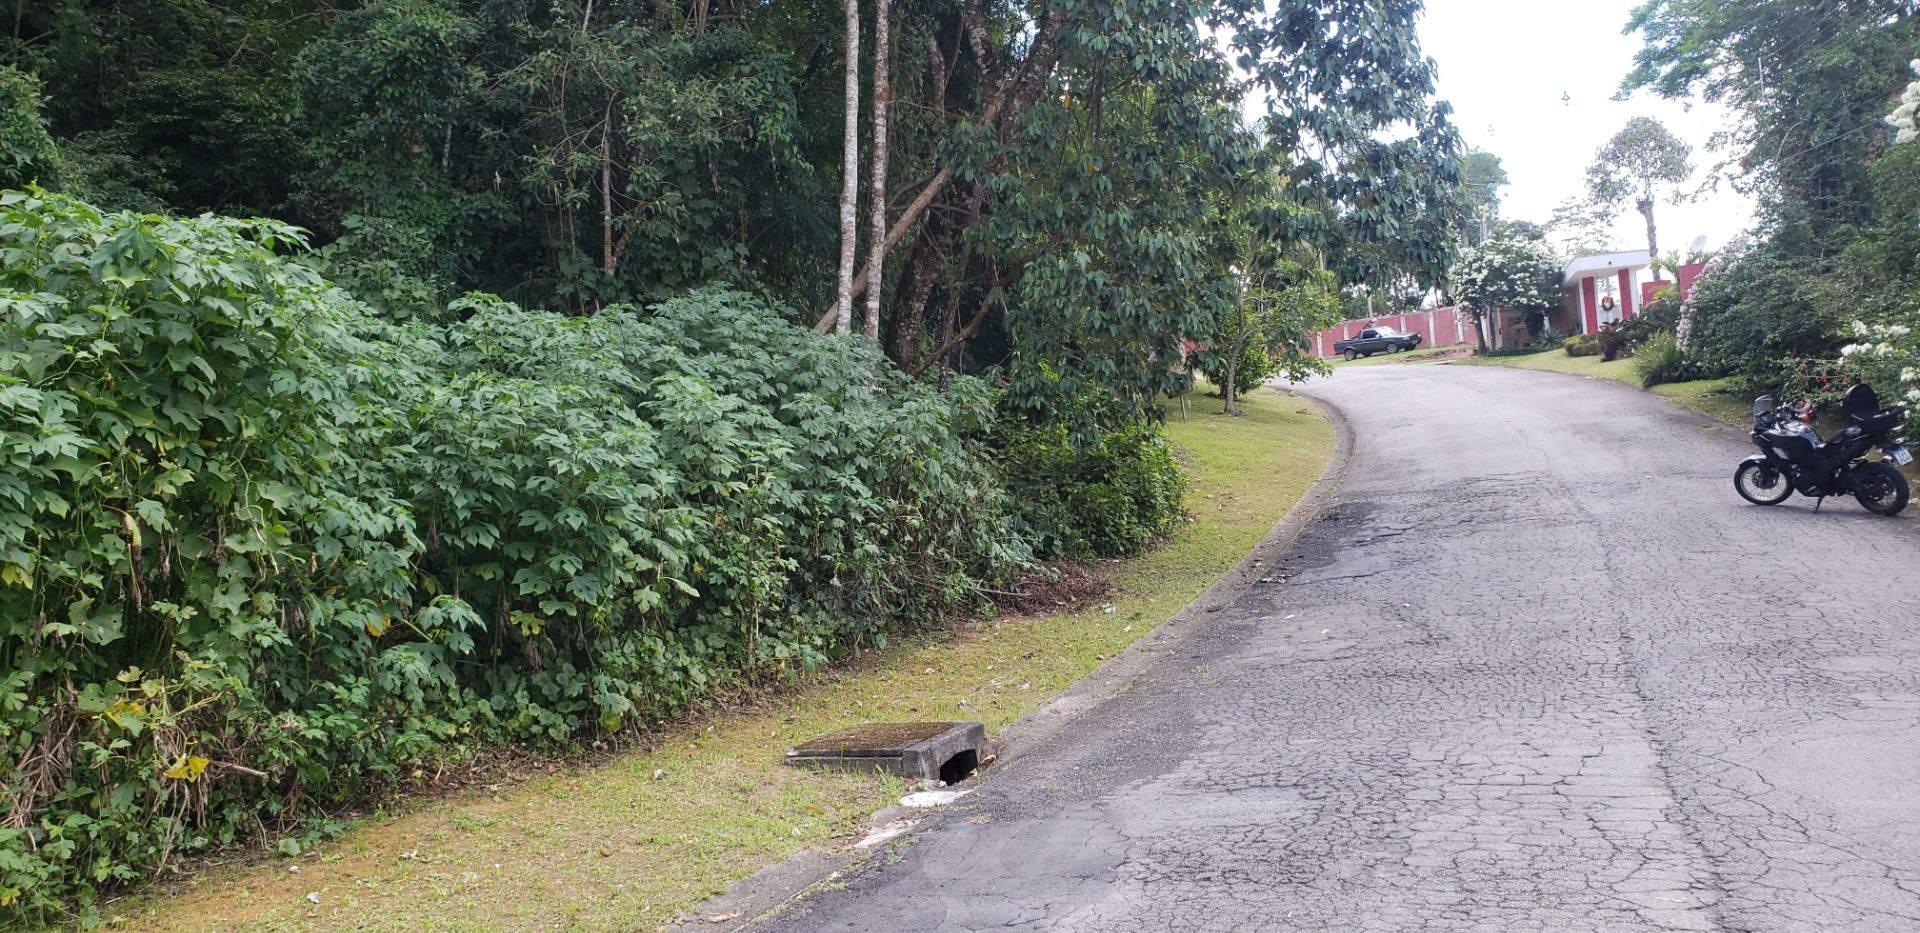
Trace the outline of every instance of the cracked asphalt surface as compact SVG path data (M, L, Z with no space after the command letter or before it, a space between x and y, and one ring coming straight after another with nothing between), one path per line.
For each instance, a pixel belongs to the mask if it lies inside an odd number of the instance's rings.
M1411 365L1350 368L1306 388L1344 411L1357 435L1345 489L1266 580L1166 643L1141 677L1054 737L991 774L976 791L846 885L798 903L773 925L783 930L1386 930L1920 930L1920 653L1920 539L1908 521L1871 517L1850 500L1756 508L1737 498L1729 479L1745 443L1653 397L1611 383L1488 367Z

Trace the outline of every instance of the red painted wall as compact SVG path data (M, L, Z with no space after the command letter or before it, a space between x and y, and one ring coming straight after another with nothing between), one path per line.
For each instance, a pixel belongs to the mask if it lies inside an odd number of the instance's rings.
M1682 300L1690 296L1694 286L1705 267L1705 263L1696 263L1680 267L1674 271ZM1641 293L1642 307L1651 302L1655 293L1661 288L1676 283L1668 281L1642 283Z
M1464 332L1457 325L1458 316L1454 308L1448 307L1412 313L1379 316L1370 320L1375 324L1389 326L1402 333L1408 334L1419 333L1422 337L1421 347L1447 346L1472 342L1471 322L1467 321ZM1315 338L1315 349L1321 356L1329 358L1338 356L1333 347L1335 342L1358 334L1369 325L1369 319L1356 319L1343 322L1320 332Z

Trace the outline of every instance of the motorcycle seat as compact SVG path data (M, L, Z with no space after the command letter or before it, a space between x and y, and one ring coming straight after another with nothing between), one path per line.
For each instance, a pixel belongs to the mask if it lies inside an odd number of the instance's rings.
M1850 413L1849 420L1863 431L1871 433L1886 433L1896 425L1900 418L1900 409L1880 409L1882 410Z

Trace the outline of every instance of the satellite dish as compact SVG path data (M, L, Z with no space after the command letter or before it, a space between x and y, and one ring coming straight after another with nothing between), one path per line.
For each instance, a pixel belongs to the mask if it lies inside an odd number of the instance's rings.
M1696 237L1689 245L1689 252L1692 254L1699 254L1705 252L1707 240L1707 236L1703 234Z

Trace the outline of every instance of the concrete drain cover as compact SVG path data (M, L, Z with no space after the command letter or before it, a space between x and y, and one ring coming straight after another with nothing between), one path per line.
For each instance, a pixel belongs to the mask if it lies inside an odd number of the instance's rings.
M923 722L915 723L878 723L852 727L804 743L787 751L786 763L795 766L883 771L911 779L939 780L949 784L959 783L977 768L985 742L984 725L979 722Z

